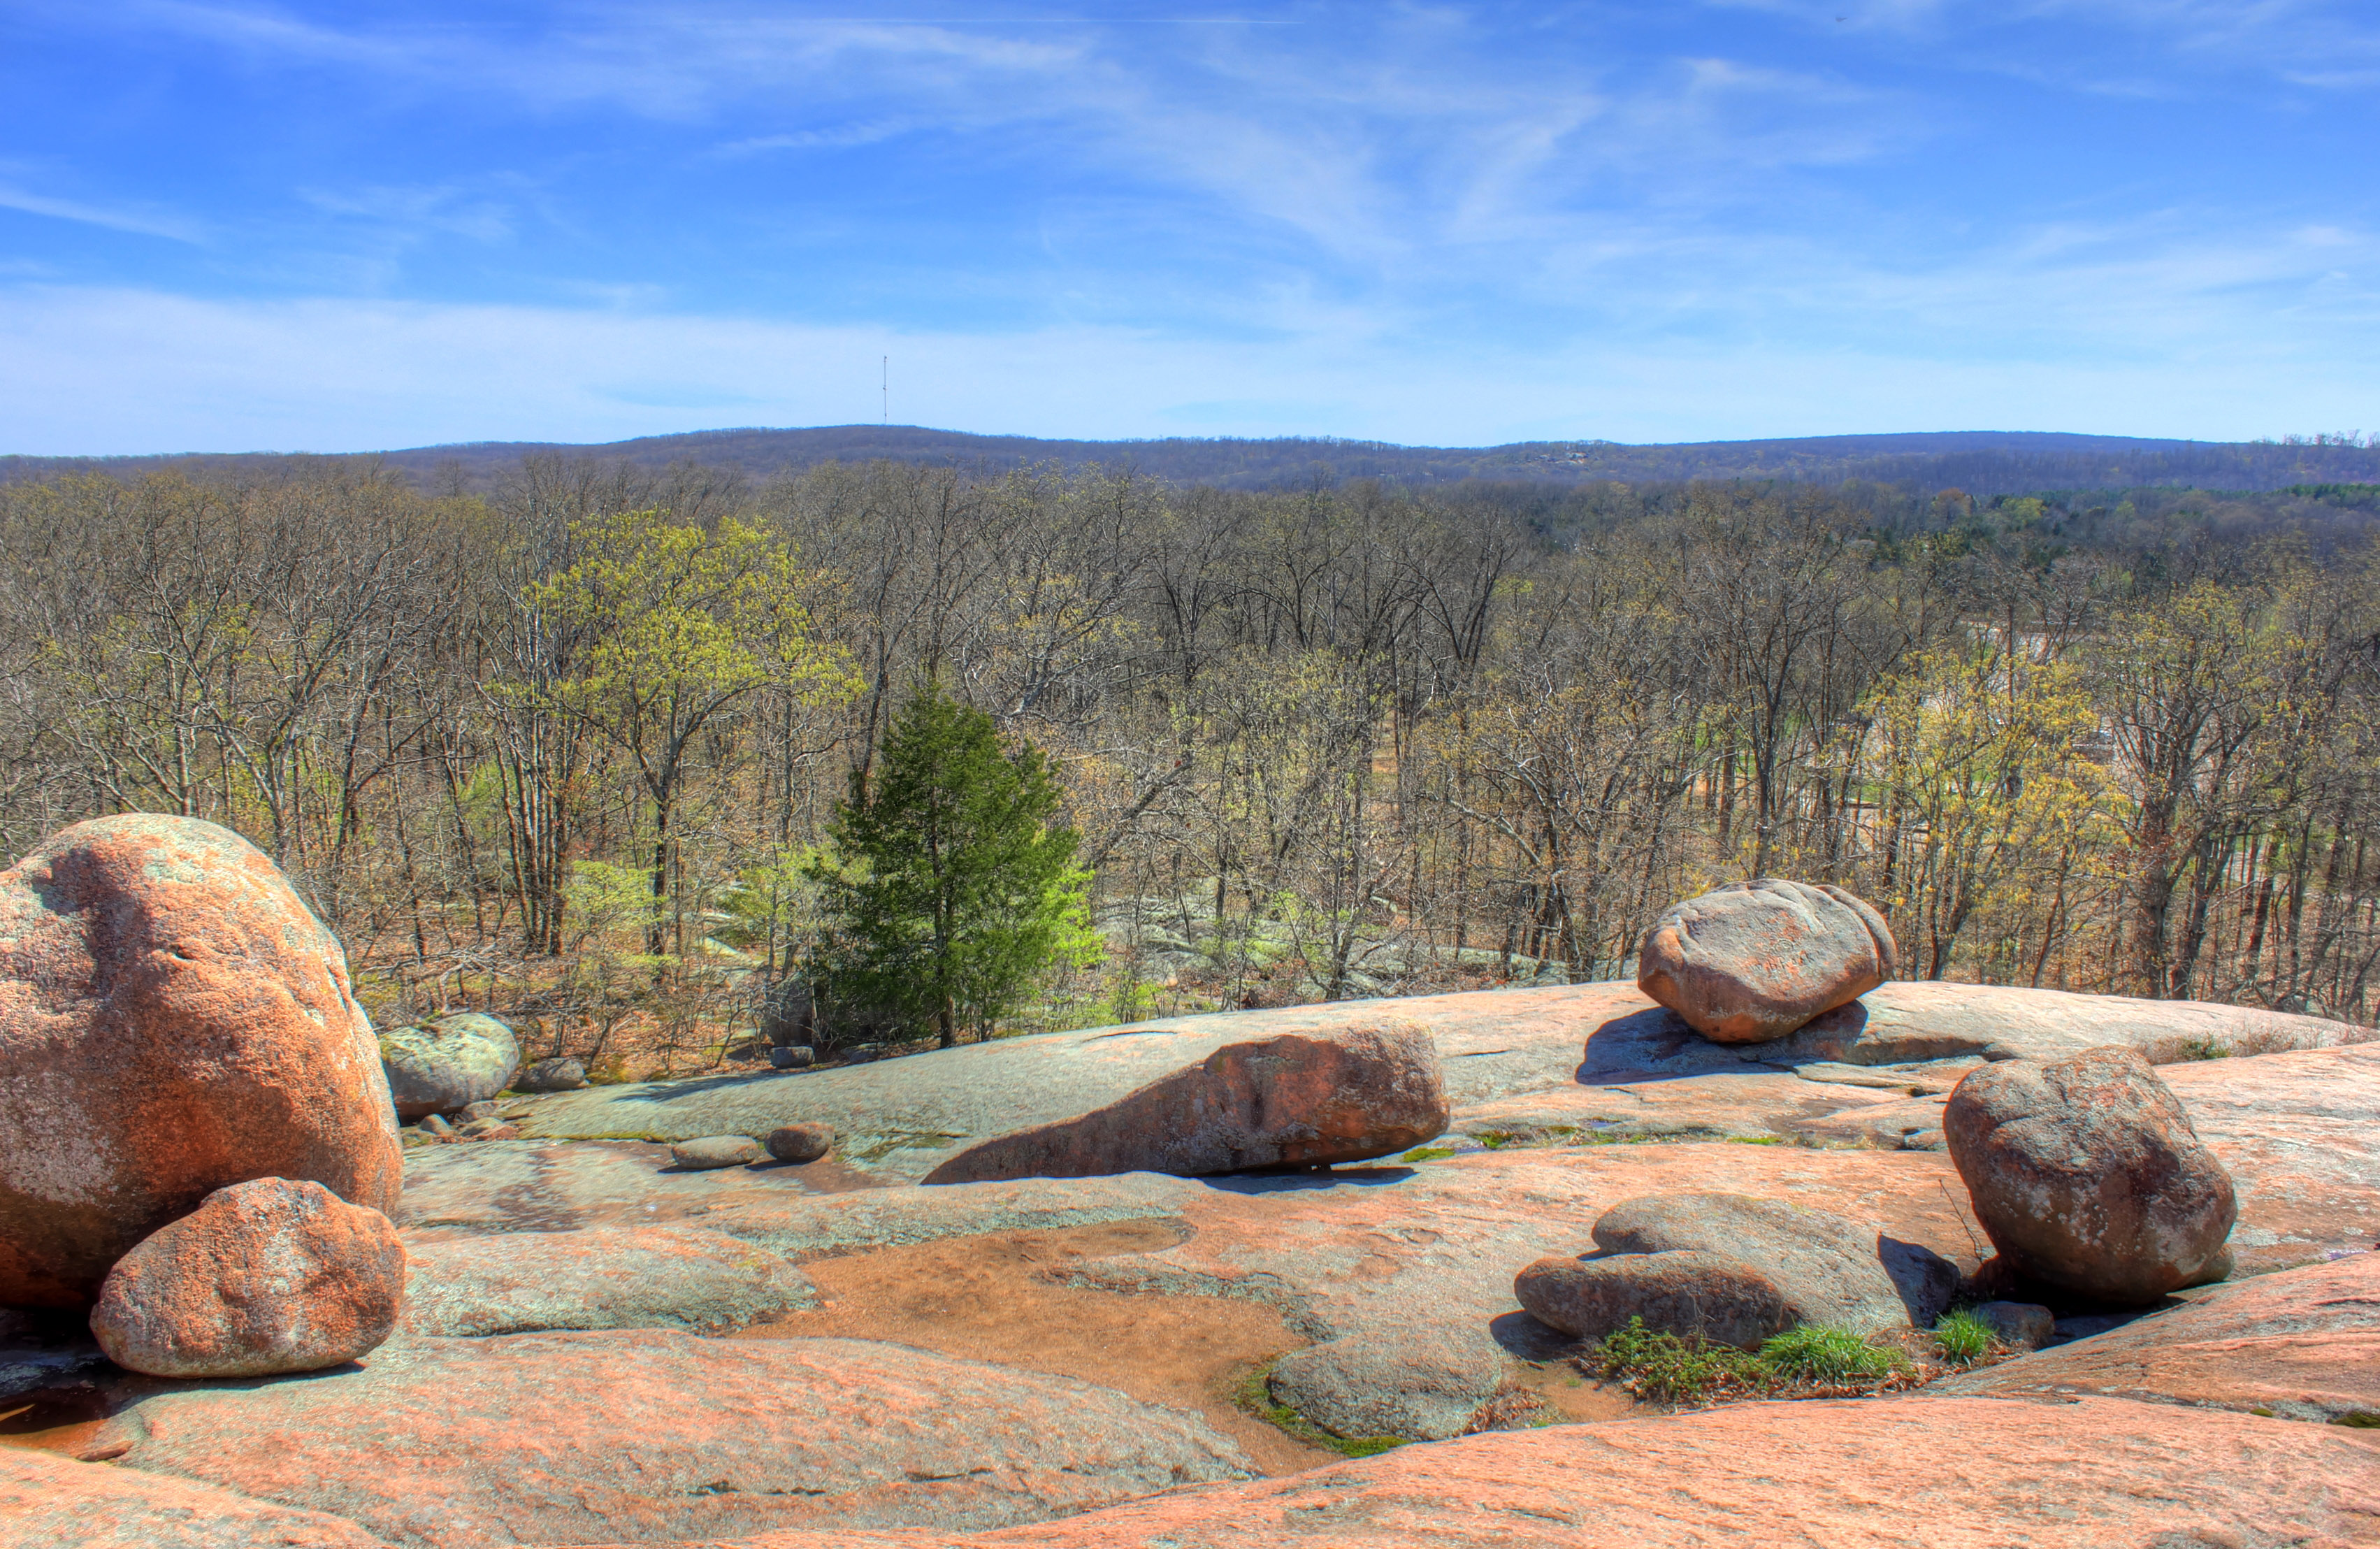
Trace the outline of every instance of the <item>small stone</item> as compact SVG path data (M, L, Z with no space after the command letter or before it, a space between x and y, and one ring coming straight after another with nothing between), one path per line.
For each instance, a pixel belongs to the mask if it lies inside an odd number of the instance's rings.
M674 1144L671 1151L674 1165L682 1171L709 1170L752 1164L768 1159L769 1153L763 1146L747 1136L725 1135L694 1139Z
M443 1117L435 1114L426 1115L419 1122L419 1128L422 1132L439 1140L453 1139L457 1133L455 1127Z
M820 1123L797 1123L772 1129L763 1141L769 1154L779 1161L793 1164L805 1164L823 1158L833 1147L836 1136L832 1127Z
M768 1052L769 1061L772 1067L781 1070L808 1068L815 1063L815 1049L806 1046L781 1046L771 1048Z
M169 1379L241 1377L313 1371L352 1360L386 1340L400 1313L407 1259L390 1221L377 1210L347 1204L317 1183L261 1177L212 1192L190 1214L145 1238L113 1267L91 1317L91 1330L109 1358L128 1370Z
M504 1140L520 1138L520 1131L516 1127L491 1116L476 1118L460 1127L456 1132L463 1139L474 1140Z
M498 1114L498 1105L492 1101L481 1101L467 1104L456 1116L466 1121L495 1118Z
M1971 1195L1975 1215L1999 1253L2022 1275L2069 1292L2122 1306L2145 1305L2176 1289L2222 1278L2231 1266L2224 1247L2238 1213L2232 1179L2193 1129L2180 1102L2142 1054L2129 1047L2105 1046L2046 1065L2013 1059L1980 1067L1962 1079L1947 1103L1943 1121L1951 1158Z
M1996 1340L2013 1350L2037 1350L2048 1342L2054 1334L2055 1319L2050 1308L2037 1304L1995 1299L1972 1308L1971 1315L1990 1332Z
M588 1085L585 1067L580 1060L567 1056L554 1056L537 1062L519 1075L516 1084L522 1091L542 1092L580 1090Z

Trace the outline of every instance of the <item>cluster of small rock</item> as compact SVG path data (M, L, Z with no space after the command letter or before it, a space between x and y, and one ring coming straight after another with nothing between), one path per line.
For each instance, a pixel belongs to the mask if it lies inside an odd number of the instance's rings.
M1943 1120L1950 1155L1996 1252L1965 1289L2034 1287L2100 1304L2130 1308L2228 1275L2236 1202L2231 1181L2144 1055L2111 1045L2045 1064L2015 1059L1977 1067L1951 1091ZM1596 1222L1594 1253L1533 1262L1516 1278L1515 1296L1536 1319L1578 1339L1600 1339L1640 1317L1647 1328L1749 1348L1796 1324L1814 1322L1865 1334L1931 1325L1962 1288L1955 1268L1930 1251L1828 1212L1735 1196L1683 1194L1624 1201ZM1892 976L1898 950L1884 920L1843 889L1756 878L1672 906L1649 929L1640 947L1639 987L1712 1041L1747 1044L1782 1039ZM1991 1299L1973 1310L2007 1347L2036 1348L2051 1335L2052 1312L2039 1303Z

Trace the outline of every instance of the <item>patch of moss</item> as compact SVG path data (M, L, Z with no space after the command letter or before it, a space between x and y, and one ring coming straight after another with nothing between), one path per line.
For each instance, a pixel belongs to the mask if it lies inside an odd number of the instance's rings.
M2332 1420L2331 1424L2355 1429L2380 1429L2380 1413L2365 1410L2351 1410Z
M1451 1148L1425 1146L1416 1148L1403 1154L1401 1160L1411 1165L1443 1159L1458 1153Z
M1313 1422L1292 1407L1279 1403L1270 1392L1269 1382L1278 1359L1265 1362L1244 1377L1232 1391L1233 1405L1297 1440L1353 1458L1372 1457L1407 1444L1405 1438L1391 1436L1343 1438Z

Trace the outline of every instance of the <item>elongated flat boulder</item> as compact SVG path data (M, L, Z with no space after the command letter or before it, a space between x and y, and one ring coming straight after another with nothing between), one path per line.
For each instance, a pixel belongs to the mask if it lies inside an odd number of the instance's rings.
M406 1341L384 1347L360 1371L291 1381L164 1393L137 1401L96 1433L93 1450L121 1449L119 1466L203 1482L262 1501L345 1518L392 1542L444 1549L613 1539L727 1538L794 1527L972 1531L1048 1519L1183 1485L1245 1479L1253 1472L1240 1448L1198 1419L1084 1383L849 1340L706 1340L671 1332L617 1331Z
M1944 1384L1945 1391L2021 1397L2091 1394L2275 1415L2290 1420L2336 1423L2362 1413L2380 1424L2380 1251L2365 1251L2335 1261L2220 1286L2178 1307L2097 1335L1962 1376Z
M678 1226L492 1235L459 1233L416 1235L407 1242L410 1262L402 1329L412 1336L473 1337L540 1331L649 1328L714 1334L816 1304L816 1293L805 1275L773 1253L700 1227Z
M1196 1177L1281 1165L1327 1165L1366 1160L1417 1146L1445 1131L1449 1113L1435 1045L1427 1030L1412 1023L1354 1028L1321 1036L1291 1033L1223 1046L1199 1062L1085 1116L981 1142L936 1167L923 1182L947 1184L1032 1177L1072 1177L1148 1171Z
M87 1306L113 1263L136 1243L224 1186L268 1177L317 1182L353 1204L394 1210L403 1162L386 1081L368 1019L354 997L343 952L268 858L231 831L194 819L128 813L67 827L0 877L0 1305Z
M218 1487L98 1462L84 1462L19 1447L0 1445L0 1549L387 1549L385 1541L351 1522L330 1515L260 1502Z
M1787 1035L1823 1013L1842 1006L1897 973L1897 947L1888 925L1872 907L1840 887L1774 878L1732 883L1672 906L1653 921L1640 943L1638 986L1710 1040L1733 1044L1766 1043Z
M1702 1549L1822 1544L1828 1549L2150 1549L2154 1546L2370 1543L2379 1519L2380 1449L2348 1430L2093 1397L2061 1405L1915 1396L1890 1399L1740 1405L1660 1419L1500 1433L1424 1445L1262 1482L1181 1492L1046 1524L966 1536L784 1534L748 1549Z

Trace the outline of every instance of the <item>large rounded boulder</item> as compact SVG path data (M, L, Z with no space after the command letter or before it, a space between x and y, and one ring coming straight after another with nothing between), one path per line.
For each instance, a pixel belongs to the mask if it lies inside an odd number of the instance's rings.
M1968 1074L1951 1092L1942 1120L1948 1149L1970 1193L1975 1215L2009 1267L2034 1280L2095 1299L2124 1305L2145 1304L2180 1287L2222 1278L2229 1267L2226 1245L2238 1208L2231 1178L2194 1131L2180 1103L2141 1053L2110 1045L2047 1064L2014 1060L1982 1066Z
M194 819L128 813L72 825L0 876L0 1305L81 1306L92 1301L111 1266L137 1243L225 1186L265 1177L311 1180L355 1204L393 1211L401 1187L402 1156L372 1028L353 994L343 951L268 858L229 830Z
M433 1115L451 1115L507 1089L519 1068L519 1047L511 1029L495 1018L477 1013L460 1013L423 1025L400 1028L381 1036L379 1046L396 1114L408 1123Z
M407 1278L407 1257L390 1221L378 1211L347 1204L315 1183L264 1177L217 1190L194 1211L137 1245L111 1269L91 1319L93 1334L109 1358L128 1370L167 1378L231 1378L315 1371L354 1360L384 1343L398 1321Z
M1648 996L1671 1009L1709 1040L1731 1043L1760 1043L1785 1037L1823 1014L1855 999L1897 972L1897 946L1888 923L1873 908L1842 888L1772 878L1730 884L1672 906L1655 921L1640 943L1637 984Z

